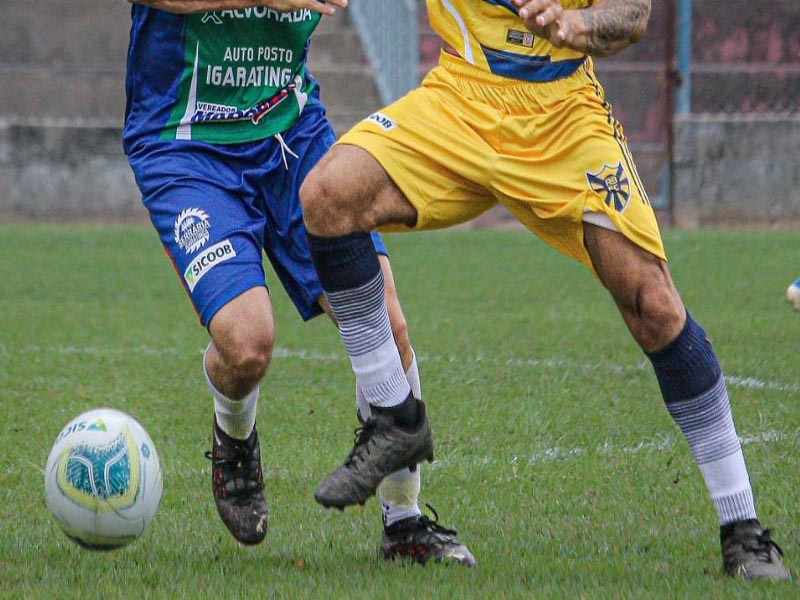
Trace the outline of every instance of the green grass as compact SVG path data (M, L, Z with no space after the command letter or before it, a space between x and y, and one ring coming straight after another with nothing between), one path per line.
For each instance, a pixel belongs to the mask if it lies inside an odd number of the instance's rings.
M521 231L463 231L387 236L400 294L409 321L436 439L437 461L424 467L422 500L433 505L477 556L476 569L382 563L375 557L381 530L378 503L372 498L363 509L327 512L313 502L314 485L349 451L355 424L353 382L344 350L333 327L322 318L304 325L278 286L273 290L278 328L277 354L263 387L258 416L271 513L268 541L253 550L237 546L218 520L210 493L209 466L202 453L210 446L211 404L199 364L207 338L149 226L0 225L0 423L0 598L675 598L800 597L796 583L749 585L727 580L721 573L716 516L685 443L664 409L649 364L628 334L609 297L585 270ZM800 450L799 315L784 302L784 289L799 274L800 232L665 232L674 277L687 305L712 337L724 369L762 520L773 529L791 568L799 569L800 501L796 458ZM42 471L51 445L62 426L78 413L105 404L134 413L149 431L163 459L165 490L158 516L140 540L120 551L95 555L77 548L61 534L44 505Z

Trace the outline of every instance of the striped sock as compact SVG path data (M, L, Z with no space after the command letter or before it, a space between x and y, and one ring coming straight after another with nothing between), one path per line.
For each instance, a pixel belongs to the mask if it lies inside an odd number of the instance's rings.
M384 282L377 254L370 235L357 233L337 238L319 238L312 235L308 236L312 257L332 311L338 323L340 334L350 358L357 385L371 406L387 408L402 404L411 392L393 336L384 297Z
M756 518L753 494L740 442L736 432L724 379L714 350L704 331L687 312L687 321L679 336L664 349L648 355L653 365L667 409L681 430L698 465L719 518L721 525L743 519Z

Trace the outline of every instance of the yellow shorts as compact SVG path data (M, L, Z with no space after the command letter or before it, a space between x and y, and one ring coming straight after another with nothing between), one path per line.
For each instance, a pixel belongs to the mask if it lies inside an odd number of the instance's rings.
M438 66L429 72L419 88L357 124L337 142L359 146L375 157L418 212L417 230L443 228L471 220L499 202L527 228L551 246L593 269L583 242L584 214L593 213L639 246L662 259L665 255L657 221L633 162L620 125L613 118L590 60L572 76L548 83L529 83L493 75L443 51ZM399 231L405 227L388 227L386 231Z

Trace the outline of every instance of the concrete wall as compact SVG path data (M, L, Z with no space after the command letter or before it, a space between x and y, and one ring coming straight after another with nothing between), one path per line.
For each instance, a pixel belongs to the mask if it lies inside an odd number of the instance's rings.
M716 117L697 115L678 119L675 125L673 203L669 218L663 224L683 228L719 225L754 226L782 226L800 224L800 116L782 119L763 117ZM126 159L121 150L121 128L109 122L48 120L31 123L0 121L0 219L99 219L146 220L146 215ZM479 219L477 226L488 226L507 219L495 213L491 223Z
M125 105L124 80L131 7L125 0L109 0L100 3L88 0L0 0L4 18L0 20L0 219L147 219L137 188L121 147L121 130ZM354 28L350 26L346 11L338 11L335 17L323 19L314 36L308 64L321 85L321 93L334 129L340 133L381 105L377 90Z
M124 65L131 6L124 0L95 3L88 0L1 0L5 19L0 20L0 219L97 218L147 219L121 147ZM787 119L695 117L680 121L676 126L674 200L673 212L661 222L687 228L717 223L764 224L800 220L798 169L800 165L799 115ZM347 11L340 11L335 19L325 19L315 35L310 62L322 85L322 94L338 133L380 105L358 41L347 20ZM665 162L663 121L657 111L650 110L658 85L659 68L632 79L612 69L602 75L617 114L625 124L639 168L652 198L659 193L659 175ZM797 36L797 0L778 0L770 5L782 15L770 40L786 40L778 45L754 38L747 43L749 60L795 63L800 57L800 46L789 43ZM663 18L663 8L656 4L649 38L617 57L620 61L647 60L659 65L664 52L658 24ZM797 99L800 88L793 70L785 78L761 77L765 81L778 81ZM718 26L716 47L742 49L722 34L732 29L723 23ZM698 28L708 29L711 18L702 19L702 6L713 6L710 0L697 1ZM492 225L506 217L500 210L477 222L477 226ZM439 52L436 41L422 57L425 68ZM695 83L699 99L711 94L699 78ZM698 59L733 60L722 54ZM698 52L710 52L708 44L697 44ZM735 0L743 12L750 2ZM728 18L741 21L741 15L728 12ZM759 95L774 100L775 90ZM776 51L762 55L758 53L768 48ZM722 94L733 95L726 87Z
M763 226L800 224L800 115L784 118L759 116L743 117L694 115L678 119L675 125L673 169L672 220L675 227L690 228L712 225Z
M0 121L0 220L32 220L65 219L72 220L146 220L146 215L133 176L121 146L121 126L107 123L73 120L45 120L32 123Z

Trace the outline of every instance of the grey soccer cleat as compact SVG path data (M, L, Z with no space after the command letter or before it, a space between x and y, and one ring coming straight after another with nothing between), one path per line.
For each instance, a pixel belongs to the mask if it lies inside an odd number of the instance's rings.
M405 558L422 565L426 564L431 558L436 563L453 563L468 567L474 566L476 562L474 557L464 544L457 538L457 532L439 525L437 512L428 505L429 509L434 513L435 521L425 516L417 516L402 520L385 528L380 549L380 556L387 560L393 560L397 558Z
M356 435L354 445L343 464L324 479L318 486L314 494L317 502L327 508L334 507L340 509L357 504L362 504L375 493L382 480L390 474L404 468L413 468L424 459L433 461L433 439L430 423L426 415L424 402L418 400L418 423L412 430L396 426L391 415L384 413L374 415L355 431Z
M257 431L255 427L247 440L239 440L232 438L220 429L215 418L213 429L213 441L212 450L204 455L212 461L212 488L218 513L231 534L242 544L253 545L260 543L266 536L268 524L268 507L264 494L263 476L260 461L260 447Z
M757 519L748 519L725 525L720 528L720 536L724 567L727 574L731 577L746 580L764 579L769 580L787 580L791 577L781 560L783 553L780 547L772 540L768 529L763 529Z

